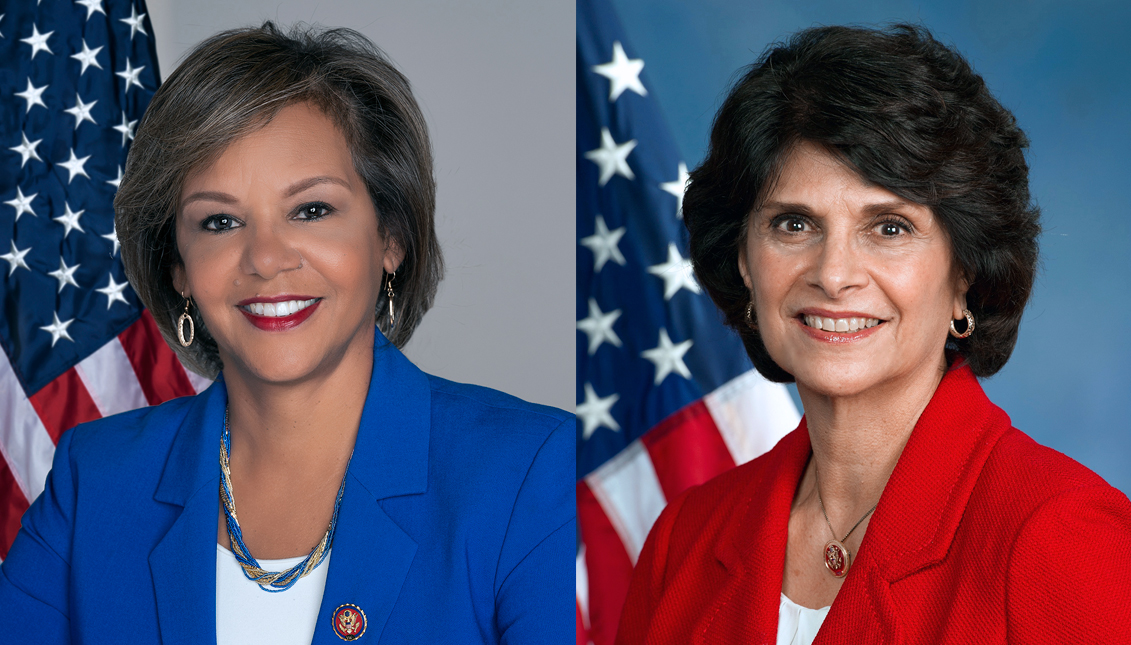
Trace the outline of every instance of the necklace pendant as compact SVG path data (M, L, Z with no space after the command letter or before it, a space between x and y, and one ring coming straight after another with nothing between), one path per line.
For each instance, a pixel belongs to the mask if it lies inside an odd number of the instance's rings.
M841 542L834 539L826 543L824 547L824 558L825 564L829 571L837 578L843 578L846 574L850 565L850 556L849 552Z

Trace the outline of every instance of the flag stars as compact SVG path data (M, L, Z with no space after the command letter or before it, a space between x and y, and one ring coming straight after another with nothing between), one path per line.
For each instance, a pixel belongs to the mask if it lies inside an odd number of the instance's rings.
M32 47L31 58L33 61L38 51L45 51L49 54L55 54L49 47L46 42L49 37L54 34L54 30L45 34L39 34L37 27L33 24L33 35L24 39L20 39L20 41L28 44Z
M7 205L11 206L16 210L15 221L18 221L20 217L23 213L29 213L34 216L38 216L31 207L31 202L38 196L38 192L28 196L24 196L21 187L17 185L17 194L14 199L4 202Z
M629 59L619 41L614 41L613 46L613 59L608 63L592 66L593 71L609 79L610 83L609 101L614 103L625 90L631 90L641 96L646 96L647 92L639 78L644 65L643 59Z
M89 179L89 177L84 168L84 164L90 159L90 155L82 158L77 158L72 147L70 151L70 157L68 161L58 163L58 165L68 170L69 174L68 185L73 180L76 175L81 175Z
M22 250L18 249L13 240L11 243L11 250L9 254L0 255L0 259L7 261L10 265L8 274L9 278L18 268L22 268L31 271L24 258L30 251L32 247Z
M691 373L684 362L683 357L693 344L693 340L689 339L677 344L671 341L665 328L660 328L658 346L640 353L642 357L654 363L656 372L654 382L656 386L660 385L667 376L674 372L686 379L691 379Z
M130 37L131 41L135 34L140 31L144 35L148 35L143 26L143 20L147 14L143 13L139 15L136 10L135 6L131 5L131 17L119 20L130 26Z
M99 236L112 242L113 248L111 256L117 255L119 251L120 247L120 243L116 234L116 225L109 234L106 234Z
M661 278L664 282L664 297L667 302L681 289L686 289L696 294L700 293L700 288L694 278L691 262L681 256L674 242L669 242L668 249L668 257L666 262L648 267L648 272Z
M618 174L630 180L636 178L627 162L627 157L637 145L637 140L630 140L622 144L617 144L613 138L608 128L603 127L601 131L601 147L585 153L585 157L598 165L600 170L599 186L604 186L614 175Z
M87 16L88 21L93 14L93 13L98 12L102 13L106 15L102 7L102 0L75 0L75 3L86 7L88 13Z
M620 347L623 343L612 327L623 312L619 309L603 314L594 298L590 298L588 302L590 316L577 322L577 328L588 335L588 355L594 355L602 343L607 342L616 347Z
M47 274L55 278L59 281L58 292L62 292L63 288L68 285L73 286L77 288L79 286L74 278L74 273L82 264L78 264L68 267L63 259L60 257L60 268Z
M100 46L92 50L88 47L85 38L82 42L82 51L72 55L71 58L78 60L82 66L80 76L86 72L89 66L93 66L99 69L103 69L98 62L96 56L104 47Z
M144 66L133 68L129 59L127 59L125 69L115 74L125 79L126 84L125 89L127 93L131 86L135 85L140 88L145 88L139 80L140 72L146 68Z
M103 288L96 289L96 291L105 295L108 297L107 305L107 309L110 309L112 305L116 300L128 305L128 302L123 294L124 289L128 286L128 281L119 284L115 282L112 273L109 277L109 282L107 286Z
M137 120L130 121L123 110L121 124L112 127L112 128L122 134L122 146L124 147L128 140L133 140L135 135L134 130L138 122Z
M611 260L622 266L626 264L626 260L621 253L618 246L620 240L626 232L626 226L610 231L601 215L596 215L596 230L594 234L581 239L579 243L590 249L594 253L595 272L600 272L607 261Z
M25 134L21 133L22 143L18 146L8 148L19 153L22 155L21 168L25 166L29 159L33 158L38 161L42 161L36 151L37 146L42 142L42 139L33 142L29 142Z
M52 219L60 223L65 227L64 240L72 230L76 229L83 233L86 233L79 223L79 219L86 210L82 209L74 213L68 204L65 203L65 214Z
M75 120L75 127L76 131L82 121L88 121L96 125L97 124L91 115L91 110L98 101L97 100L87 103L83 102L80 95L76 92L76 106L63 111L74 116Z
M74 322L73 318L65 322L61 322L58 317L57 313L53 313L54 322L50 325L39 328L52 334L52 347L54 347L57 341L61 338L74 342L67 332L67 328Z
M107 180L106 179L106 183L110 184L116 188L119 188L122 177L122 169L120 164L117 169L117 175L115 179Z
M619 431L620 427L610 412L612 407L619 399L619 394L614 393L604 399L598 396L590 383L586 383L584 387L585 393L585 401L579 404L576 409L576 415L583 423L583 440L588 440L597 429L603 426L615 431Z
M661 189L675 196L677 200L677 217L682 219L682 209L685 190L689 179L689 175L685 162L680 162L678 166L678 179L668 182L664 182L660 184Z
M31 108L35 105L43 106L46 110L46 106L42 98L43 93L49 88L49 83L37 88L34 86L29 77L27 78L27 88L22 92L15 93L15 95L24 99L27 103L26 109L25 113L29 113Z

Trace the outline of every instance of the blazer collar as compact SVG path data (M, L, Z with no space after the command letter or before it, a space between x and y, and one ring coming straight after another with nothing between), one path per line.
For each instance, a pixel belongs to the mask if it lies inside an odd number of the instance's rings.
M867 597L872 606L862 611L835 603L824 623L831 628L841 623L860 623L858 632L877 642L896 639L895 625L878 623L878 617L893 615L888 589L891 583L944 558L982 467L1000 436L1011 427L1007 415L988 400L968 366L949 369L916 425L887 484L838 599ZM728 571L729 578L710 619L701 632L704 642L728 642L740 634L746 642L772 642L776 633L790 510L796 489L812 452L805 418L797 429L781 440L765 457L765 464L742 482L747 496L716 544L715 555Z
M970 496L986 461L1001 436L1011 428L1011 421L1005 412L989 401L969 367L961 366L948 371L916 425L886 486L867 531L860 555L874 562L886 580L893 582L943 559L954 537Z
M349 470L330 560L330 567L312 643L322 645L341 642L333 628L334 612L343 604L354 604L365 613L367 642L377 642L397 600L417 549L417 543L388 516L378 501L389 497L424 493L427 489L429 439L431 419L431 392L427 377L377 331L373 373Z
M416 543L387 516L377 502L388 497L424 493L427 488L431 394L427 376L407 360L379 331L375 331L374 366L346 483L322 605L315 634L314 643L336 642L330 622L334 609L342 603L354 603L364 610L375 643L397 597L416 550ZM151 553L149 559L154 585L163 643L215 643L215 540L219 510L219 443L227 398L222 376L193 402L178 430L153 498L159 502L182 507L181 513Z

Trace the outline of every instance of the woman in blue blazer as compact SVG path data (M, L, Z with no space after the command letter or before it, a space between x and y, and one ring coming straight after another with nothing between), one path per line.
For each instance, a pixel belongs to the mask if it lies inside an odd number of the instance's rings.
M217 382L203 394L89 423L62 435L44 494L31 506L0 573L0 643L427 642L478 643L567 642L574 630L573 416L483 388L449 382L420 372L399 351L431 303L442 266L433 228L434 189L427 129L406 81L365 38L349 30L280 32L270 25L221 33L198 46L157 92L139 128L114 206L127 276L184 363Z

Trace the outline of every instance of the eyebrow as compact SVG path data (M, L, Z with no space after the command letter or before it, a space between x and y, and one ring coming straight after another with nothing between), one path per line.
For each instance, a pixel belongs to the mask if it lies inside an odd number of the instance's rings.
M343 179L333 176L317 176L293 182L283 193L284 198L289 198L314 186L327 183L337 184L351 190L350 183ZM218 191L197 191L186 197L181 203L182 208L194 201L211 201L226 204L237 204L239 199L229 194Z
M809 215L813 214L812 208L806 204L799 203L768 201L763 204L759 211L773 210L780 212L795 212L799 214ZM905 200L890 200L866 205L863 210L865 214L873 216L877 215L886 211L911 206L919 206L919 204Z

